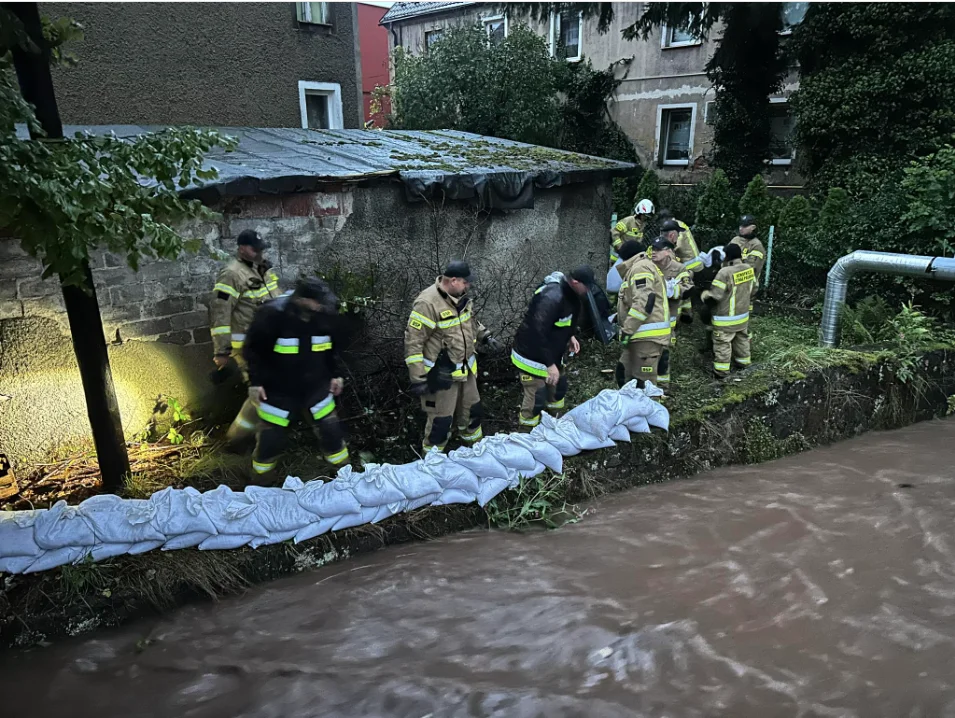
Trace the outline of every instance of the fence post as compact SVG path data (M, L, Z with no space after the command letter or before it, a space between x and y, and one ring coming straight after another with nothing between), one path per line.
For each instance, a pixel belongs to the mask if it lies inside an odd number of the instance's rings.
M769 282L774 233L775 226L770 226L769 230L767 246L767 253L765 269L764 284L767 289L769 286Z

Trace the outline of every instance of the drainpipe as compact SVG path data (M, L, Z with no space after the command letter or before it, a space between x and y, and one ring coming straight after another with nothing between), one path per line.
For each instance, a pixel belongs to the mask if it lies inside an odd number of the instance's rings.
M855 251L837 260L828 275L820 332L820 344L824 347L835 347L838 342L842 310L845 303L848 283L851 277L859 272L873 272L892 275L918 277L935 280L955 281L955 258L919 256L869 251Z

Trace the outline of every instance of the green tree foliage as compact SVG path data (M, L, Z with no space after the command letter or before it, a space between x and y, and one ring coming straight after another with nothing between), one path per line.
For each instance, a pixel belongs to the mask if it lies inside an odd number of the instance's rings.
M738 201L735 196L725 173L718 169L712 173L710 177L704 184L704 188L697 205L695 221L695 225L716 230L732 230L738 221L737 210Z
M806 231L813 225L813 216L810 202L804 195L795 195L786 203L779 214L777 222L778 235L781 241L798 245L805 236Z
M791 42L800 66L800 86L792 100L797 119L796 136L800 151L800 161L816 191L839 185L855 197L870 195L915 157L935 152L955 134L955 6L941 3L812 3L803 21L794 31Z
M750 214L757 218L757 224L761 232L765 233L771 225L775 225L779 207L778 199L770 194L766 183L762 175L756 175L747 185L739 204L739 215Z
M659 178L656 172L652 168L648 168L644 173L637 187L637 189L633 197L633 205L643 199L647 199L651 200L656 208L659 208L660 196L660 187Z
M912 244L925 254L951 256L955 253L955 148L946 144L937 152L930 154L905 168L900 187L906 207L900 219Z

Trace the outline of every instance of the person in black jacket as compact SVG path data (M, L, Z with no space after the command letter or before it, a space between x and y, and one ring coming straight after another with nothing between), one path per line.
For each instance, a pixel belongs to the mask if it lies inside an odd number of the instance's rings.
M311 424L319 439L325 459L335 468L342 466L350 460L343 429L337 416L335 399L342 391L343 382L337 369L338 331L337 298L321 279L312 278L299 281L293 293L270 302L258 310L248 331L243 349L248 365L250 385L249 395L261 420L252 461L253 473L261 478L273 471L287 444L289 426L299 417Z
M594 271L588 265L575 269L568 277L557 271L545 278L544 283L535 291L524 319L515 336L511 358L513 363L520 371L520 379L523 389L523 400L518 421L522 427L532 427L538 425L543 407L554 410L563 409L567 387L567 378L561 371L563 353L568 349L577 354L581 348L575 336L581 312L583 298L594 281Z

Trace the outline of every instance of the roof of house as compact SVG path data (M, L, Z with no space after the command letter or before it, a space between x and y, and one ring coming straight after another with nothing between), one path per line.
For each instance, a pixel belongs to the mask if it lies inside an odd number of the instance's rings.
M478 4L474 2L395 2L381 20L381 24L409 19L418 16L451 10L466 6Z
M597 180L632 173L634 164L458 131L324 130L289 128L217 128L220 133L238 138L238 147L230 153L216 147L208 154L204 165L218 169L218 178L186 190L186 194L209 202L224 196L244 196L314 191L331 182L386 180L402 181L410 201L425 199L441 189L448 199L484 198L485 206L505 208L533 207L533 190ZM82 131L128 137L164 129L154 126L121 125L117 126L64 126L66 137Z

